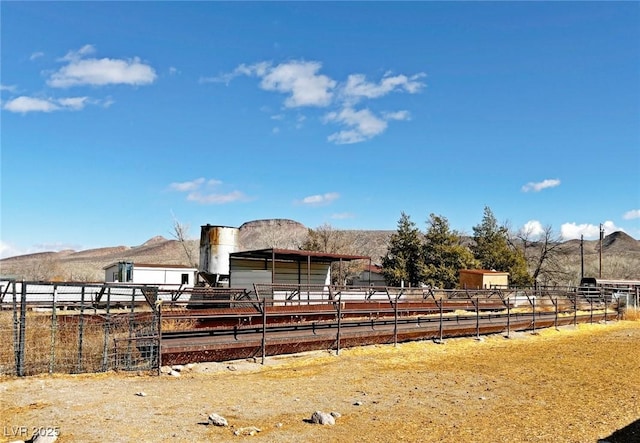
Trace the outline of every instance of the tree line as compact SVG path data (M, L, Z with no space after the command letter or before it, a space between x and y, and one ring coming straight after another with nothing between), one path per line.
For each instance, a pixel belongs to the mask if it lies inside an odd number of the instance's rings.
M451 228L446 217L431 213L426 223L426 229L423 233L407 213L402 212L397 224L397 230L390 237L386 253L380 258L384 277L388 286L414 286L427 285L447 289L458 286L460 269L482 269L508 272L510 285L522 287L537 284L548 285L557 284L569 276L562 260L561 241L550 226L545 227L542 234L524 231L512 232L507 224L499 224L491 209L485 206L481 222L473 228L473 236L466 236ZM301 249L338 253L354 253L353 240L342 231L333 229L330 225L324 225L316 229L310 229Z

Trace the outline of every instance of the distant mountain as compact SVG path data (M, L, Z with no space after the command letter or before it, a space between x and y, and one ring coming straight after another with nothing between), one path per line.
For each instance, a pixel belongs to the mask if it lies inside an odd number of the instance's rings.
M177 240L156 236L137 246L117 246L78 251L66 250L58 252L46 252L12 257L0 260L0 276L29 280L100 281L104 280L104 268L115 262L128 260L140 263L175 264L197 266L199 261L199 239L189 240L183 244ZM287 219L266 219L246 222L239 227L239 250L263 249L273 247L287 249L299 249L307 237L308 228L296 221ZM602 242L604 267L609 278L623 278L631 273L640 274L640 242L622 232L615 232L605 237ZM389 238L396 231L378 230L335 230L349 250L345 253L370 256L374 263L378 263L387 250ZM570 240L561 244L566 259L566 265L575 275L580 273L580 240ZM597 275L598 256L600 244L599 240L584 241L584 251L587 275ZM468 238L464 238L465 244L473 241Z

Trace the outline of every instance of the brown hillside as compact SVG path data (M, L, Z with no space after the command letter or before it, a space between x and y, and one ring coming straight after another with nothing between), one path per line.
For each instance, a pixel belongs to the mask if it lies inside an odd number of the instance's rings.
M140 263L175 264L197 266L199 259L199 240L193 239L186 242L191 261L187 257L183 244L176 240L155 236L139 246L122 246L76 251L49 252L19 256L0 260L0 275L29 280L55 280L103 281L105 266L118 261L129 260ZM306 239L309 229L297 221L285 219L252 220L239 227L239 245L241 250L261 249L273 247L289 249L298 249ZM603 276L609 278L640 278L640 242L620 231L606 236L603 242ZM378 263L387 250L389 238L396 231L373 230L336 230L342 237L346 249L344 253L371 256L373 263ZM572 275L566 284L573 284L580 280L580 240L570 240L561 245L564 252L565 267ZM584 241L585 276L597 276L599 272L599 240Z

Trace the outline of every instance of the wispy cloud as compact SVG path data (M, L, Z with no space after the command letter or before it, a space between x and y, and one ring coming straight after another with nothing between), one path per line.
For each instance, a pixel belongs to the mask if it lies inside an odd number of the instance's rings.
M21 96L10 100L3 104L3 109L12 112L25 114L31 112L51 112L65 110L82 110L90 101L88 97L72 97L55 99L49 98L40 98Z
M223 204L238 201L246 201L250 199L245 194L240 191L235 190L228 193L214 192L217 187L224 183L216 179L206 179L201 177L190 181L180 182L174 182L169 185L170 190L187 193L186 200L202 204Z
M636 210L631 210L627 212L623 215L623 219L628 220L630 220L640 218L640 209L634 209Z
M355 218L355 215L351 213L334 213L336 214L332 214L331 217L333 219L339 220Z
M259 87L264 90L278 92L285 95L284 108L301 108L308 107L333 108L323 118L323 122L337 124L346 128L329 136L328 141L338 144L351 144L365 141L381 134L387 129L389 120L409 120L410 116L406 110L375 113L369 108L355 109L355 105L364 100L378 99L396 91L412 94L420 93L425 87L423 79L426 74L420 73L410 76L402 74L394 75L387 73L377 82L368 80L364 74L351 74L343 84L320 72L322 65L319 61L293 60L275 65L271 62L261 62L249 65L241 64L231 72L212 77L204 77L200 79L201 84L213 82L229 84L233 79L239 76L256 77L260 79Z
M4 85L0 84L0 91L3 91L14 92L17 90L17 86L13 85Z
M207 193L193 192L188 194L187 199L189 201L193 201L202 204L222 204L234 202L239 201L244 201L248 200L247 196L243 193L239 191L234 191L225 194L215 193Z
M381 97L393 92L402 91L414 94L419 92L424 88L424 84L420 79L426 76L422 73L409 77L402 75L392 76L387 72L378 83L366 81L366 75L358 74L352 74L348 76L346 83L342 89L342 93L345 99L350 102L358 101L364 98L371 99Z
M30 55L29 60L31 61L35 60L44 56L44 53L39 51L37 52L35 52Z
M112 84L146 85L154 82L157 76L154 69L150 65L143 63L137 56L131 59L93 58L84 58L96 51L92 45L86 45L76 51L71 51L59 60L68 63L52 74L46 82L50 87L63 88L85 85L100 86Z
M561 225L561 236L564 240L577 239L582 235L586 239L595 239L599 238L600 226L586 223L584 224L578 224L574 222L569 223L565 223ZM621 228L616 226L613 221L606 221L602 224L605 235L618 231L625 231Z
M302 204L312 206L316 206L325 205L329 204L340 197L339 193L333 192L329 192L331 193L319 194L313 195L305 197L299 202Z
M384 132L387 127L387 122L384 120L375 116L370 110L366 109L356 111L351 108L345 108L340 111L328 113L325 117L324 122L338 122L348 127L350 129L343 130L330 135L328 140L337 144L346 144L357 143L371 138Z
M538 192L544 189L556 187L560 185L561 181L558 179L546 179L540 182L530 182L522 186L522 192L528 192L532 191L534 192Z

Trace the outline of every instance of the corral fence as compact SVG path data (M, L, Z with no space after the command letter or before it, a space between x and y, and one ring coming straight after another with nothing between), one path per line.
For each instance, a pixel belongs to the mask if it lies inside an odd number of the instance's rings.
M0 350L0 374L12 374L20 376L48 373L87 373L114 370L150 370L158 367L159 327L160 312L157 308L157 288L151 287L52 282L31 282L4 280L1 284L0 339L2 343Z
M208 347L237 345L243 338L248 343L257 336L258 344L255 352L264 358L268 349L277 352L272 344L292 334L333 335L328 346L339 353L340 347L366 342L372 334L360 334L358 341L349 341L349 336L365 326L376 333L388 331L386 343L396 343L419 328L435 330L431 337L442 339L450 327L466 328L466 335L481 335L484 322L493 323L493 332L535 328L543 324L555 325L618 319L629 300L613 298L604 294L581 297L577 291L569 289L540 289L442 290L426 288L361 287L261 284L251 288L173 288L105 283L33 282L0 279L0 374L23 376L47 373L90 373L114 370L159 372L165 350L183 347L205 333Z

